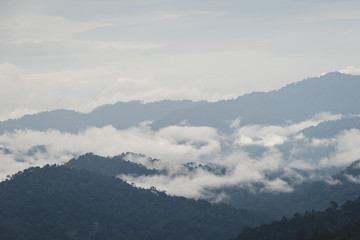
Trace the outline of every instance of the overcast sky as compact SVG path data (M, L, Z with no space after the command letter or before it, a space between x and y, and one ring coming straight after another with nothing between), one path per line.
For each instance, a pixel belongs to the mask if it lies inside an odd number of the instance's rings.
M291 82L333 71L341 71L353 74L360 74L360 1L342 0L164 0L70 0L55 1L45 0L0 0L0 120L42 110L64 108L87 111L101 104L132 100L153 101L163 99L215 100L232 98L251 91L265 91L279 88Z

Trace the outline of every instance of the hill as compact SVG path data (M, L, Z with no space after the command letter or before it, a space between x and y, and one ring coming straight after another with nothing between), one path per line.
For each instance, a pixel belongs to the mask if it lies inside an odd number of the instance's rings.
M144 165L136 163L130 161L125 158L128 153L123 153L120 155L111 158L109 157L103 157L89 153L88 153L72 159L66 163L66 166L76 169L86 169L92 172L96 172L112 176L117 176L122 174L138 176L141 175L146 175L144 176L159 174L165 174L165 172L154 169L147 169ZM156 160L149 158L149 161L156 161ZM136 156L142 157L140 154Z
M245 227L235 240L311 240L353 240L360 239L360 197L356 201L348 201L339 208L337 202L330 202L330 206L324 211L308 211L303 215L296 213L289 221L285 216L279 221L275 221L270 224L264 224L255 228L251 228Z
M256 211L260 211L270 216L276 218L296 212L303 212L309 209L322 210L327 204L329 200L343 203L347 200L354 200L360 195L358 179L360 179L360 175L359 160L353 163L344 170L334 175L328 179L314 180L309 180L298 183L292 183L290 179L282 179L294 187L294 191L290 192L279 192L277 193L260 191L261 185L257 190L255 185L251 190L246 188L236 187L225 187L218 189L213 189L214 193L218 192L229 196L222 201L237 208L244 208ZM159 174L166 175L169 174L164 170L149 169L142 165L126 160L127 152L114 157L103 157L95 155L91 153L88 153L70 161L65 166L78 169L86 169L90 171L113 176L123 175L144 176ZM198 168L208 171L214 174L221 175L225 174L225 169L210 165L196 165L192 162L184 165L190 174ZM148 157L148 161L162 161L149 158ZM141 155L136 155L140 157L146 157ZM214 194L215 198L218 195Z
M40 168L30 168L16 174L10 179L0 183L0 239L128 239L225 239L236 235L237 230L246 225L253 225L268 220L263 215L245 210L237 210L227 205L221 204L214 205L202 200L197 201L180 197L170 196L153 188L149 190L136 188L114 177L92 173L86 170L77 170L62 166L47 166Z
M290 121L297 122L309 119L319 112L329 112L335 114L360 114L360 97L357 90L360 89L360 76L348 75L337 72L333 72L319 77L311 78L290 84L278 90L267 92L253 92L231 100L212 102L201 101L195 102L189 100L175 101L167 100L145 104L135 101L126 103L122 102L102 106L87 114L66 110L57 110L25 116L19 119L11 119L0 123L0 133L17 129L32 129L39 130L56 129L62 131L75 133L90 127L100 127L111 125L118 129L124 129L135 126L144 121L153 121L152 128L157 129L171 125L177 125L185 122L195 126L209 126L223 130L229 130L229 126L234 119L241 119L241 125L254 124L268 124L273 125L284 124Z
M295 122L299 122L310 118L320 112L329 112L335 114L360 114L360 95L357 93L360 88L360 76L347 75L338 72L334 72L315 78L309 78L302 81L290 84L278 90L267 92L255 92L241 96L236 99L211 103L206 103L187 109L182 109L171 113L154 122L152 126L157 129L166 126L179 124L185 120L188 124L196 126L209 126L224 130L228 130L231 121L241 118L241 125L254 124L268 124L273 125L284 124L290 121Z
M306 137L311 138L330 138L334 137L342 131L353 129L360 129L360 117L358 116L353 116L351 117L346 117L342 119L331 121L326 121L319 124L320 125L310 127L305 129L301 131Z
M309 209L322 210L326 207L329 201L335 201L341 204L348 200L354 200L360 196L359 184L360 175L359 160L353 163L343 171L328 178L329 179L313 180L308 180L297 184L293 184L293 192L288 192L276 193L256 191L250 191L246 189L238 188L234 188L220 189L224 192L230 197L225 202L235 207L240 207L250 209L256 209L274 217L277 218L284 215L287 216L292 213L297 212L303 212ZM287 179L288 182L292 180Z
M149 121L156 120L169 113L176 110L192 107L203 103L186 100L178 101L164 100L157 102L143 104L143 103L137 101L125 102L119 102L115 104L104 105L95 109L89 113L84 113L68 110L61 109L52 111L41 112L41 113L30 115L26 115L18 119L11 119L6 121L0 122L0 134L6 131L10 132L19 129L30 129L44 131L50 129L54 129L65 132L76 133L89 127L103 127L107 125L111 125L118 129L124 129L135 126L144 121Z

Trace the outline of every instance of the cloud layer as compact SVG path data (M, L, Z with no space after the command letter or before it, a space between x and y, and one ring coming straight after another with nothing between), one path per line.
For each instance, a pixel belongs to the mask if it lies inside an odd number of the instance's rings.
M329 180L327 169L343 168L352 162L360 158L360 131L356 129L345 131L330 139L309 139L298 132L307 127L316 125L323 121L342 118L341 116L321 113L306 121L282 126L243 126L234 124L233 132L225 135L210 127L178 126L171 126L154 131L145 123L135 127L119 131L111 126L100 128L90 128L78 134L63 133L53 130L43 132L28 130L19 130L12 133L6 133L0 136L0 154L1 160L0 179L4 179L8 175L28 167L54 163L61 164L76 156L89 152L105 156L113 156L125 152L143 153L150 157L160 159L151 163L144 157L130 154L126 157L131 161L141 163L150 168L164 169L168 170L168 175L134 177L130 176L119 176L130 182L142 187L149 187L154 186L160 190L164 190L171 194L197 198L201 197L216 200L227 198L224 194L214 194L215 189L235 186L255 191L268 192L292 192L292 185L305 180L323 178ZM192 163L195 168L191 170L183 164ZM201 166L211 167L214 171L210 171ZM225 169L221 174L215 169ZM325 146L326 154L320 152Z

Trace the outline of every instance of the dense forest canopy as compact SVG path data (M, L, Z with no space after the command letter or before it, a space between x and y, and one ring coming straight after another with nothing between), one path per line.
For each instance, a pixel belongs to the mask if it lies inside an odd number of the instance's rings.
M279 221L275 221L270 224L266 224L253 228L245 227L236 239L237 240L353 240L360 239L360 197L356 201L348 201L339 207L337 203L333 201L330 202L330 206L324 211L308 211L301 215L299 213L295 213L291 219L284 217Z
M141 239L224 239L236 236L242 226L253 225L270 220L261 214L245 210L238 210L224 204L211 204L203 200L193 200L180 197L170 196L153 188L148 190L136 188L117 178L89 172L83 169L77 170L62 166L48 166L31 168L18 173L0 184L0 239Z

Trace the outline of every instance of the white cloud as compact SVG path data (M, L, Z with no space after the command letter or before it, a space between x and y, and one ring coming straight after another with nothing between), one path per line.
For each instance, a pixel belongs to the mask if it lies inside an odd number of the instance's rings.
M355 1L332 4L318 2L294 3L290 1L278 3L273 2L261 9L252 1L243 2L229 1L225 4L215 2L175 1L171 3L162 0L142 1L91 1L85 8L83 3L74 1L14 0L0 2L0 34L2 38L0 45L0 120L40 111L61 108L89 111L98 106L119 101L141 100L145 102L166 99L217 100L234 97L255 90L272 90L294 81L348 65L342 72L350 74L360 74L360 70L350 65L359 63L359 47L360 36L355 20L359 20ZM133 179L138 185L149 186L154 185L171 193L195 197L205 196L211 193L207 189L225 186L251 187L252 182L264 184L263 191L291 191L291 187L279 178L272 180L266 179L266 174L283 170L290 176L302 180L295 170L309 171L334 166L344 166L359 158L359 130L346 131L333 139L309 139L298 133L301 129L318 124L323 121L341 119L341 115L322 113L307 121L281 126L267 126L259 125L241 126L241 119L235 120L231 126L234 132L231 136L222 136L214 129L205 127L175 126L153 131L145 123L133 128L119 131L109 126L102 128L91 128L76 135L51 130L46 132L30 131L20 131L0 136L0 144L13 150L9 155L1 152L0 178L30 166L65 162L73 156L87 152L110 156L129 151L145 154L161 160L150 167L167 167L176 178L157 176ZM180 174L185 170L178 165L189 161L215 163L228 168L227 174L221 177L199 169L189 175ZM321 160L315 159L303 159L300 155L316 148L335 146L335 152ZM35 145L45 145L48 151L26 156L27 151ZM254 157L244 149L250 146L266 147L264 151ZM295 144L286 157L278 148L290 142ZM146 158L128 155L131 161L149 164ZM222 143L229 148L228 152L222 153Z
M265 187L260 191L267 192L292 192L293 190L293 188L286 182L282 180L277 178L277 179L270 181L266 181L265 183Z
M33 94L30 90L31 88L28 83L24 79L20 70L17 66L9 63L0 64L0 82L1 86L0 91L0 120L4 120L10 117L19 117L24 113L37 112L26 105L29 97Z
M36 163L52 162L61 163L68 160L73 156L89 152L105 156L113 156L125 152L143 153L154 158L166 159L166 162L157 162L159 168L171 168L185 162L196 161L204 156L209 156L216 155L219 151L218 137L214 129L203 127L179 127L175 126L166 128L156 132L145 125L137 128L132 128L125 130L117 130L110 126L99 128L90 128L85 131L78 134L62 133L56 130L51 130L44 132L28 130L20 130L13 133L6 133L0 136L0 145L14 149L13 160L18 155L23 155L32 147L38 145L45 145L48 150L43 157L38 158L43 160ZM35 163L31 157L24 156L29 167ZM192 133L185 137L184 132ZM182 131L183 136L179 135Z
M329 139L325 138L320 139L316 138L312 138L310 144L315 147L326 146L332 145L332 144L336 143L336 139L334 138Z
M360 169L360 162L358 163L357 164L353 166L353 168L358 169Z
M295 129L300 130L304 127L323 121L334 118L331 114L326 117L315 117L305 123L299 123L282 126L252 126L248 128L242 127L234 130L236 134L240 128L243 134L247 134L252 141L258 141L264 149L255 155L243 147L238 145L236 141L232 142L234 135L222 135L215 129L209 127L181 126L169 126L156 131L152 130L146 122L136 127L123 130L118 130L111 126L100 128L89 128L77 134L64 133L54 130L44 132L29 130L21 130L0 135L0 150L1 158L0 179L19 170L32 166L39 166L49 163L63 163L75 156L89 152L105 156L113 156L125 152L143 153L147 156L129 154L125 157L130 161L140 163L150 168L165 169L170 173L166 176L120 176L128 181L142 187L149 187L154 186L160 190L164 190L171 194L197 198L220 199L227 198L223 193L220 197L215 195L213 190L228 187L246 188L252 191L273 192L292 192L292 184L296 184L308 179L321 179L323 174L325 181L331 184L338 184L321 171L331 167L344 167L359 158L360 130L353 129L342 133L332 139L324 139L318 140L327 144L314 144L310 139L298 138ZM335 146L334 152L327 158L303 158L303 154L325 146ZM294 145L288 150L281 150L280 145L269 144L269 138L256 139L267 134L283 137ZM193 162L195 166L199 164L213 166L226 169L226 173L222 175L210 172L200 168L190 171L181 164ZM45 146L47 151L34 151L29 155L29 150L41 145ZM145 156L160 159L152 163ZM223 152L222 145L227 145L228 150ZM1 148L12 150L6 153ZM289 183L283 179L292 179Z
M305 161L299 160L295 160L291 162L290 163L288 166L290 168L302 170L312 170L316 167L314 165L309 163Z
M266 183L265 171L278 171L283 165L282 156L280 152L273 150L266 152L258 159L251 159L246 152L238 151L228 155L222 156L220 147L221 139L216 130L208 127L172 126L155 131L151 130L145 123L140 126L124 130L117 130L110 126L99 128L90 128L78 134L62 133L55 130L51 130L44 132L28 130L19 130L12 133L6 133L0 136L0 142L1 146L11 149L11 153L5 156L1 163L0 177L4 178L7 175L31 166L39 166L49 163L61 164L78 155L89 152L105 156L113 156L127 151L146 154L146 155L160 160L153 163L149 162L146 157L129 154L125 157L134 162L140 163L151 168L165 169L169 170L169 176L157 176L134 178L130 176L122 176L127 180L139 186L146 187L156 186L159 190L164 190L172 194L198 198L203 197L220 198L211 193L212 189L228 186L251 187L252 182ZM180 165L189 162L200 164L214 163L227 168L228 172L222 176L216 175L199 168L193 172L189 172ZM47 151L38 151L28 155L29 150L38 145L44 145ZM276 188L277 182L264 188L280 192L282 188Z
M180 195L193 198L209 198L213 200L227 198L222 193L221 198L214 195L213 190L228 187L232 187L236 186L242 188L253 189L252 184L261 183L265 187L260 191L279 192L287 192L291 191L291 187L281 180L277 179L271 180L266 178L264 172L269 171L275 171L280 169L283 163L281 153L275 151L271 151L266 153L259 159L252 159L244 152L235 152L227 156L213 159L213 162L227 167L227 173L224 175L216 175L201 169L197 169L193 172L185 173L180 172L179 168L173 169L174 173L169 176L147 176L135 177L122 175L121 178L125 179L129 182L134 183L138 186L148 188L155 185L159 190L163 190L173 195Z
M15 43L31 41L35 42L48 41L56 41L69 39L72 35L79 32L86 31L102 26L107 25L103 22L88 22L74 21L69 19L62 16L54 16L42 14L34 13L30 13L26 14L12 15L0 22L0 28L2 31L6 31L5 39L10 42L11 41Z
M345 177L351 182L355 183L360 184L360 177L358 176L354 176L346 174L345 173Z
M316 126L321 122L333 120L337 120L342 118L342 114L336 114L334 115L327 112L324 112L317 114L312 118L308 120L297 123L290 124L282 126L268 125L247 125L243 127L239 126L234 135L235 140L234 141L241 146L252 145L259 145L267 147L272 147L283 144L288 141L290 136L297 138L299 138L298 132L308 127L312 126ZM236 120L230 125L233 126L239 125Z
M156 84L152 80L142 76L141 74L134 77L129 72L136 71L136 69L127 69L127 64L120 67L113 65L101 67L95 67L90 70L67 71L33 74L24 74L20 68L10 63L0 64L0 82L3 86L0 90L0 120L5 120L12 117L20 117L24 114L47 110L51 110L59 108L65 108L84 112L88 112L97 107L105 104L114 103L121 101L127 102L135 99L139 99L145 102L150 102L164 99L173 99L177 100L184 99L203 100L201 99L218 100L224 96L211 92L207 92L193 86L187 87Z
M347 66L346 68L339 71L339 72L347 74L356 75L360 75L360 68L357 68L353 66Z
M7 111L1 106L3 116L19 109L44 110L58 108L69 108L87 111L98 104L114 101L142 100L150 101L168 98L177 99L182 98L215 100L235 97L254 90L272 90L291 82L344 66L359 63L358 54L359 31L355 23L358 18L354 1L340 4L341 8L333 4L317 3L296 3L289 1L267 5L259 8L258 3L248 1L241 3L231 0L224 4L213 1L185 1L144 1L91 1L85 6L79 1L65 1L57 2L45 0L6 0L0 2L0 34L2 38L0 45L0 63L10 62L21 69L21 75L28 83L17 87L16 97L23 96L18 105L13 101L8 102ZM120 78L128 78L134 80L125 84L115 82ZM355 67L348 67L344 72L359 72ZM139 86L145 78L148 84ZM9 81L3 77L0 81ZM274 144L281 140L274 140Z
M334 185L341 184L341 181L337 179L335 179L331 177L327 177L324 179L326 183L330 185Z
M343 132L336 136L336 151L327 158L323 158L320 162L320 165L325 166L346 166L350 164L355 161L360 159L360 129L352 129Z

